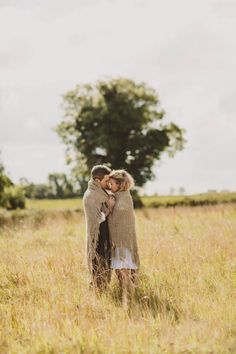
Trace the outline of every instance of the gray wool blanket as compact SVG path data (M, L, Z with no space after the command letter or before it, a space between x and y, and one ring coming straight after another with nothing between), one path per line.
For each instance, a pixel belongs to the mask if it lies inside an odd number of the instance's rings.
M98 240L99 232L99 227L100 223L104 220L104 213L106 217L110 212L108 204L109 196L106 191L102 189L100 185L92 179L88 183L88 187L84 195L83 200L83 206L85 215L86 225L86 233L87 257L88 265L91 272L92 270L92 261L96 255L96 249Z

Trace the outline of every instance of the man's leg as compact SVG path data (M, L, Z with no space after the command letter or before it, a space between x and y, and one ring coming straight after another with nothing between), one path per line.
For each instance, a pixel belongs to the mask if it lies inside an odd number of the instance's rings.
M111 250L109 236L108 221L107 223L107 220L100 224L99 232L99 236L96 251L97 257L96 255L96 260L94 260L95 266L95 271L97 279L98 285L104 288L107 286L111 279L111 267L110 269L111 261Z
M93 285L98 288L101 288L102 286L102 281L103 275L102 275L101 258L100 256L97 252L96 255L92 262L93 268L92 272L93 278Z

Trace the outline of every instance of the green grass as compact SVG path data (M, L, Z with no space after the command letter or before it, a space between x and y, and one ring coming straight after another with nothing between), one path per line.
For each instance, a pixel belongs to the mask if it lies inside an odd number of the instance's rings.
M195 195L171 196L159 196L143 197L141 198L143 202L145 207L157 208L160 207L187 206L192 206L211 205L229 203L236 203L236 193L232 192L227 193L207 193ZM82 198L76 198L74 199L67 199L55 200L51 199L35 200L27 200L26 205L26 209L41 210L63 210L67 209L74 210L82 210Z
M48 210L62 210L67 209L78 210L82 210L82 198L76 198L72 199L56 199L58 200L50 199L27 199L26 203L26 207L27 209Z
M143 197L142 200L146 207L155 207L153 208L162 207L185 206L193 206L212 205L230 203L236 203L236 193L232 192L226 193L206 193L193 195L171 196L159 196Z
M27 199L26 204L26 209L20 210L7 211L0 208L0 225L7 225L9 226L15 224L19 225L24 222L29 222L32 224L38 224L47 219L61 215L64 217L68 217L75 213L83 213L82 198L76 198L74 199L59 199L61 200L47 199L37 200ZM236 203L236 193L208 193L196 195L182 196L161 196L141 197L145 208L157 208L161 207L165 208L169 207L186 206L191 206L189 207L197 206Z

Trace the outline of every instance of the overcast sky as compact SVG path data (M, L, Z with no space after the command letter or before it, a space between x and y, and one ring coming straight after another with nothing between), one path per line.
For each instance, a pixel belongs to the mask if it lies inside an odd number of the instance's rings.
M12 179L16 182L23 176L34 182L46 182L48 173L68 171L64 161L64 147L53 129L63 117L63 112L60 107L62 101L61 95L79 83L91 82L100 79L122 76L137 80L144 81L157 90L162 106L166 112L166 118L185 128L187 143L184 151L180 152L172 159L165 156L156 168L156 181L147 184L146 192L168 193L171 186L177 188L184 186L187 193L192 193L216 189L236 190L236 0L228 0L57 0L0 0L0 149L2 153L2 159Z

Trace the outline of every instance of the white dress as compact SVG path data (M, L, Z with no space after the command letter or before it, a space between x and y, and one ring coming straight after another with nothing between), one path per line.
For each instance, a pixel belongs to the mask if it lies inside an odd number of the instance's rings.
M132 261L132 256L128 248L125 248L125 256L123 257L120 255L124 252L121 252L121 248L117 247L115 249L115 255L111 260L111 268L116 269L138 269L137 265Z

